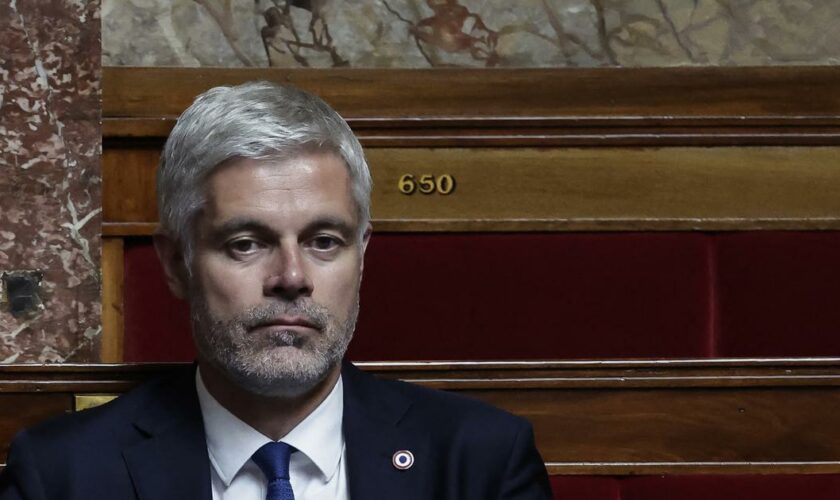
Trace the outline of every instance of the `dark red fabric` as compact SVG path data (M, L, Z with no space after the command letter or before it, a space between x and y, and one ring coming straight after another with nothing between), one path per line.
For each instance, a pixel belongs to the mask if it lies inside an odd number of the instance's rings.
M754 232L750 233L460 234L375 234L368 252L359 325L349 356L357 360L599 358L671 357L840 356L840 336L833 333L840 323L840 232ZM127 241L125 263L126 361L187 361L193 358L186 307L169 294L149 239Z
M709 323L708 238L700 233L518 234L375 234L367 251L358 330L351 347L350 359L358 360L605 358L628 357L700 357L709 356ZM135 240L126 243L125 296L125 361L168 361L193 359L186 308L168 293L150 240Z
M646 476L622 479L621 486L620 500L626 500L837 500L840 496L840 475L679 475L675 476ZM555 498L577 498L565 496L559 491Z
M840 356L840 335L836 335L840 322L840 232L751 232L745 233L722 234L717 237L718 327L716 355L724 357L765 356Z
M801 500L835 500L840 498L840 475L703 475L688 475L614 477L606 476L550 476L555 500Z
M162 361L192 361L194 357L194 348L191 340L188 308L185 303L176 299L169 291L165 282L162 269L155 252L150 239L126 240L125 249L124 290L124 361L129 362Z
M700 357L708 355L708 308L707 237L698 233L538 234L375 234L368 248L363 286L361 314L350 357L357 360L600 358L631 357Z
M619 478L604 476L567 476L555 475L550 477L552 489L556 500L621 500L619 482Z

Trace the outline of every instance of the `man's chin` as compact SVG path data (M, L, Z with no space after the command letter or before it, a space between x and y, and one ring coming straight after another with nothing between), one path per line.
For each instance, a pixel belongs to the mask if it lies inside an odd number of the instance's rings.
M253 394L266 397L285 398L299 397L313 390L326 379L336 366L325 362L313 363L309 360L300 360L300 355L305 355L300 348L292 346L274 346L270 350L268 358L269 364L261 366L229 366L223 368L230 379L244 390ZM279 365L284 369L276 369Z

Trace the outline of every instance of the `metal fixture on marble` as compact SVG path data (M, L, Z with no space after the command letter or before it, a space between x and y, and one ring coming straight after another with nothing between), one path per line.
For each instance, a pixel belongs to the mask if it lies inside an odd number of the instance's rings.
M43 275L41 271L34 270L3 271L0 275L0 304L16 318L30 318L41 312L44 308L40 295L40 287Z

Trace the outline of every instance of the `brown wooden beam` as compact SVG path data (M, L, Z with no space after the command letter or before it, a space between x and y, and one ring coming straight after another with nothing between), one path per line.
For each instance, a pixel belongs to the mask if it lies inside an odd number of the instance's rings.
M153 68L109 67L103 70L103 131L105 138L165 138L177 117L197 94L211 87L260 79L294 84L320 95L346 117L367 147L585 146L774 145L840 145L840 67L820 67L704 68L496 69L291 69Z
M836 147L690 148L479 148L372 148L366 152L373 176L372 212L375 231L630 231L795 229L800 230L840 230L840 150ZM158 218L153 183L160 150L151 146L104 150L103 158L103 233L110 236L146 236L153 232ZM400 182L409 176L416 185L424 174L438 178L449 174L456 184L449 195L400 192Z
M529 419L534 426L537 442L552 474L772 473L840 473L840 430L835 421L840 408L840 358L825 359L677 360L482 362L417 362L359 363L364 370L388 378L397 378L478 398ZM161 375L174 365L0 365L0 409L26 401L27 415L0 411L0 452L16 429L71 407L74 396L122 392L145 380Z

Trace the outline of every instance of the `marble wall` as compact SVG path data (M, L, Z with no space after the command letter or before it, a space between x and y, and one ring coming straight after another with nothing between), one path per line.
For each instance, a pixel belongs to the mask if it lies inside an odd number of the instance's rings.
M387 67L542 67L827 64L840 63L840 31L834 27L840 19L840 3L836 0L522 0L512 1L498 0L103 0L103 65L174 66Z
M97 0L0 0L0 125L0 323L0 362L30 362L97 361L101 331L100 312L101 149L100 128L100 6Z

